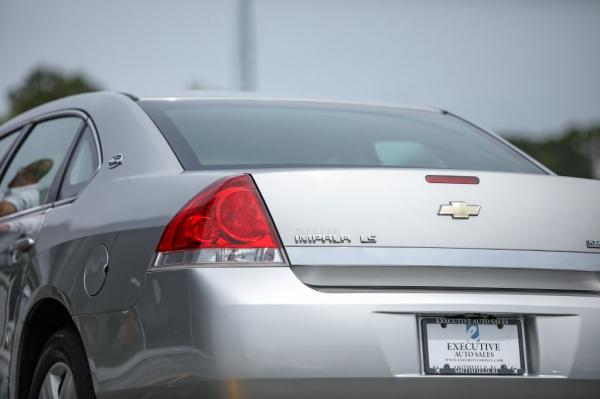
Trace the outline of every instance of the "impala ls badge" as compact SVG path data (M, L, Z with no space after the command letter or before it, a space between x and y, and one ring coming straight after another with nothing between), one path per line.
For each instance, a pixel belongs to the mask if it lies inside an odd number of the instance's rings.
M351 240L350 236L345 234L296 234L295 237L295 243L298 244L350 244Z
M479 215L480 210L482 206L476 205L470 205L463 201L452 201L448 204L444 204L439 207L438 215L443 216L452 216L453 219L469 219L470 216L475 216Z
M600 240L587 240L586 243L588 248L600 249Z
M296 244L321 244L325 245L332 244L351 244L352 240L351 236L346 234L295 234L294 239ZM377 243L377 238L375 234L362 235L361 233L360 238L360 244L373 244Z

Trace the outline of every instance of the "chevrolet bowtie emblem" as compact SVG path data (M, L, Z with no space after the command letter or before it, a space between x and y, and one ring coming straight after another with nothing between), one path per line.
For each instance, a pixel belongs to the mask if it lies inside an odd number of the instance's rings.
M453 219L469 219L470 216L476 216L480 213L481 206L477 205L469 205L463 201L451 201L450 204L445 204L440 206L438 213L438 215L445 216L452 216Z

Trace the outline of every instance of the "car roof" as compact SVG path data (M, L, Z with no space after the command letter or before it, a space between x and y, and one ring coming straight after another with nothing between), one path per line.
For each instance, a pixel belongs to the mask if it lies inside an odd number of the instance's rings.
M315 104L345 106L367 106L429 112L439 113L445 111L431 107L410 106L388 103L320 99L268 96L255 92L220 91L216 90L207 90L205 91L193 91L179 93L175 95L145 96L138 96L127 93L104 91L94 92L70 96L48 102L16 116L5 123L2 127L3 131L45 114L66 109L82 109L84 104L92 102L96 104L103 101L184 101L196 100L232 102L279 102L306 104Z
M188 101L192 100L219 101L275 102L297 103L310 104L337 105L381 107L390 108L440 113L445 111L434 107L418 106L379 102L345 100L335 99L324 99L297 97L287 97L267 95L257 92L248 92L206 90L208 91L194 91L178 93L177 95L153 95L136 97L137 100L146 101Z

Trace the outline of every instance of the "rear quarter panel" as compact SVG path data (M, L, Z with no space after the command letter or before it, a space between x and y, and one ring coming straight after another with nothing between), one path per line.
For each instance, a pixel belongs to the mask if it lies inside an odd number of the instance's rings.
M39 301L49 298L59 301L73 315L108 312L131 308L140 294L154 249L165 225L173 214L189 199L217 176L207 176L203 179L196 179L188 185L176 182L183 171L177 159L160 133L143 111L131 100L119 94L102 93L98 94L77 96L47 104L16 119L11 124L19 123L46 113L66 109L80 109L89 115L99 135L103 164L91 181L73 202L58 205L48 211L36 247L38 261L27 270L29 281L33 282L24 294L12 350L11 378L15 377L17 355L24 323L30 311ZM105 245L109 254L109 271L102 290L95 296L87 295L84 288L84 266L92 250L99 245ZM106 167L106 161L119 152L125 156L123 164L113 169ZM85 332L81 331L87 348ZM95 366L91 360L92 373Z

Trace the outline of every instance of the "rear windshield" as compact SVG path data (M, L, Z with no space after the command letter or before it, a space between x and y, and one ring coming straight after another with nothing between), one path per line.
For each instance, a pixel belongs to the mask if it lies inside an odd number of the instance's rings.
M140 105L149 115L161 131L186 169L282 167L383 167L474 170L531 173L544 173L539 168L511 148L492 136L453 116L435 112L408 110L384 107L266 101L156 100L140 100Z

